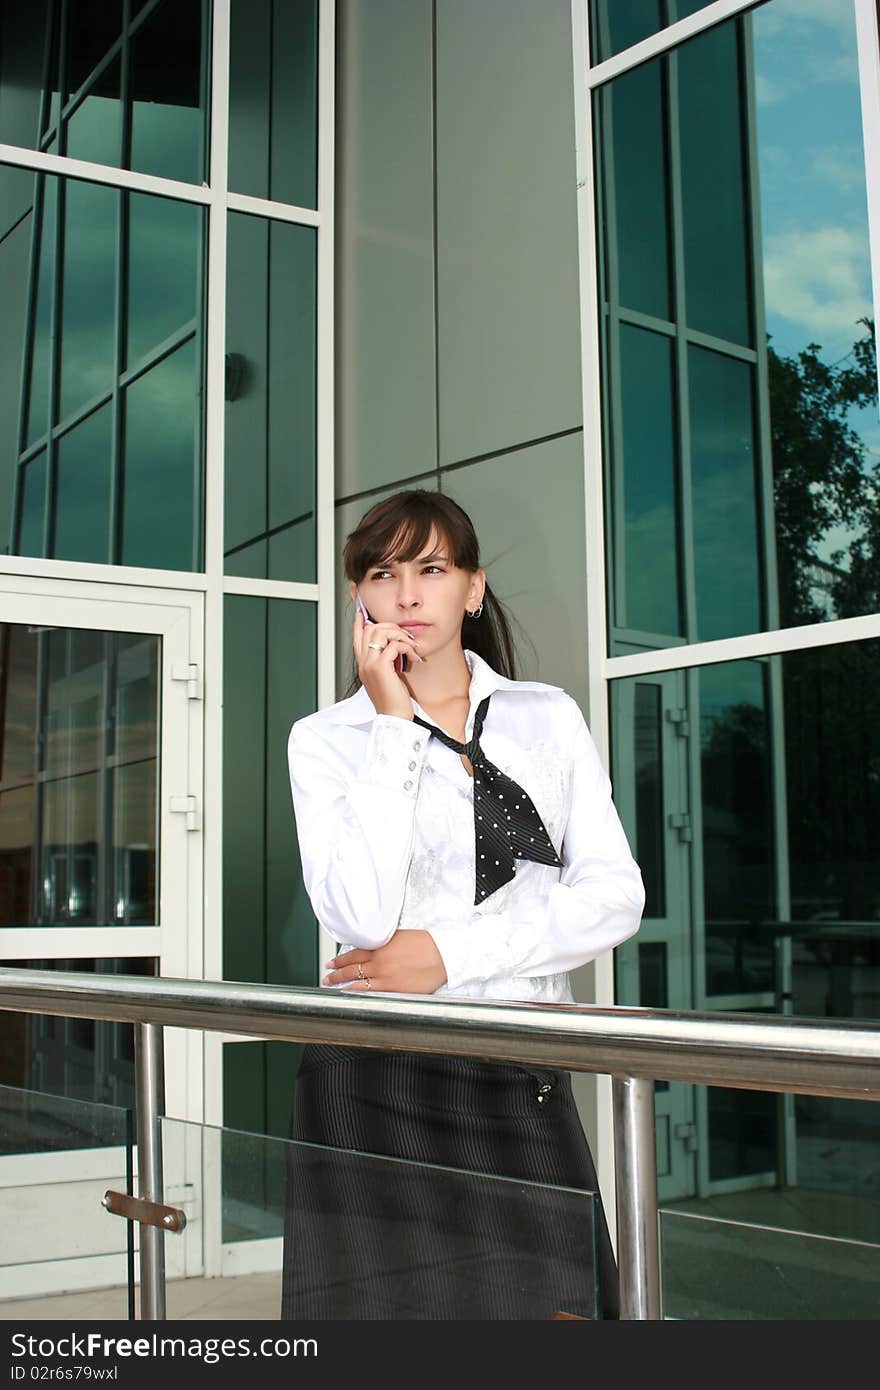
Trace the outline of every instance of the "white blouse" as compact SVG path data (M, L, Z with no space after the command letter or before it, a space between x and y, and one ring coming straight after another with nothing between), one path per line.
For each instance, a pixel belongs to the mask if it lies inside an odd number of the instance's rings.
M563 863L561 868L517 859L515 877L478 906L474 904L475 866L473 782L457 753L414 722L393 715L377 714L366 690L295 722L288 738L288 760L304 882L317 918L343 951L355 947L374 949L386 944L397 929L429 930L441 954L448 979L433 995L531 1002L573 1002L568 972L631 937L638 929L644 903L643 883L612 801L610 784L578 704L560 687L503 677L475 652L464 650L471 677L465 743L472 735L475 710L487 693L492 694L480 743L488 759L527 790ZM436 723L413 699L414 713Z

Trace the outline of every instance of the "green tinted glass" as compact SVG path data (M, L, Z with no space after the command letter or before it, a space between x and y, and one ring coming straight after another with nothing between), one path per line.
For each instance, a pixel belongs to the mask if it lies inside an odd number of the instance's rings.
M772 919L774 902L774 863L772 776L766 666L755 662L738 662L699 669L701 802L704 825L703 868L707 946L706 994L729 995L772 988L772 953L765 938L746 945L750 922Z
M91 399L112 389L115 375L115 326L117 256L118 193L111 188L69 180L64 186L64 271L62 307L62 335L59 419L63 420Z
M627 397L624 325L640 323L672 246L676 343L673 399L683 404L675 474L683 524L675 564L686 588L689 640L708 639L870 613L878 606L876 498L878 479L876 351L855 17L849 0L830 0L807 13L788 3L759 6L610 83L596 99L602 201L599 211L609 352L606 368L606 431L618 480L627 475L627 436L640 429L641 391ZM627 588L638 582L622 558L643 519L619 484L612 496L616 531L610 587L620 643L633 605ZM644 135L638 160L628 157L632 140L626 83L669 89L668 155L653 130ZM816 102L814 73L829 74ZM657 475L666 476L662 449Z
M125 391L125 441L122 564L191 570L199 565L201 527L198 441L200 437L197 384L201 375L195 342L190 340L134 381Z
M128 308L127 365L131 367L195 317L198 292L198 272L203 214L198 206L131 193L128 197Z
M310 208L317 206L317 30L318 6L315 0L295 0L295 4L279 0L231 0L229 187L238 192Z
M159 5L93 0L30 4L25 0L5 0L0 17L0 142L57 152L59 120L68 153L74 157L197 183L205 177L206 115L208 7L203 0L160 0ZM296 101L280 78L274 102L281 107ZM275 30L291 23L287 5L281 7ZM130 153L123 150L123 125L127 127ZM123 121L122 92L127 94L127 121Z
M688 354L689 370L693 536L698 634L703 641L762 629L761 603L756 455L754 431L753 369L749 364L692 346Z
M880 991L880 867L876 852L880 823L876 768L880 767L880 725L876 717L876 691L880 682L880 639L868 639L612 682L615 798L645 876L649 905L639 943L667 944L670 1008L684 1007L676 980L695 981L702 1006L726 1011L771 1012L823 1018L877 1020ZM696 1104L696 1136L685 1123L665 1136L672 1155L693 1140L706 1155L711 1182L767 1174L766 1186L774 1185L779 1164L800 1185L861 1198L870 1194L878 1106L799 1097L782 1125L777 1097L718 1089ZM638 959L639 972L619 968L630 944L617 953L620 1003L643 1003L637 988L657 978L652 962ZM655 917L660 882L666 890L666 920ZM765 1209L756 1193L755 1217Z
M665 137L666 125L662 73L657 63L642 66L611 85L610 96L613 139L613 214L615 231L614 260L608 265L613 286L616 265L616 292L621 305L666 319L670 318L670 268Z
M590 45L592 62L598 62L627 48L658 31L663 25L661 0L591 0L590 11Z
M276 1042L272 1043L247 1042L223 1045L223 1113L226 1124L244 1130L285 1138L289 1135L294 1083L302 1051L302 1044ZM240 1168L237 1173L230 1173L230 1185L246 1186L247 1174Z
M14 553L25 556L43 557L44 552L46 485L46 452L41 450L21 471L21 506L18 542L14 549Z
M643 681L636 684L634 694L634 744L637 763L635 771L635 842L646 891L645 918L658 918L666 916L665 860L663 838L665 820L663 779L661 687ZM667 1007L665 977L665 958L662 973L657 965L647 966L654 957L649 953L640 955L640 966L648 970L640 992L640 1002L646 1006ZM647 978L655 981L655 987L646 993L645 983ZM662 998L658 980L663 979Z
M0 240L0 281L10 329L0 353L0 523L13 553L43 554L43 510L48 506L57 538L50 554L96 562L126 563L120 554L138 555L138 565L198 567L202 548L201 464L202 418L201 276L203 208L85 182L38 175L4 181L12 224ZM134 546L128 488L132 490L134 514L145 497L157 543ZM62 235L56 255L56 215L60 199ZM280 401L275 408L279 429L286 428ZM49 400L58 402L54 418L49 418ZM49 428L48 449L39 443ZM284 495L284 478L275 489ZM126 429L125 402L131 412Z
M0 141L30 148L37 147L41 132L55 121L59 108L59 82L57 30L61 6L18 0L5 0L0 13ZM55 34L52 24L55 19Z
M316 926L298 867L286 748L290 725L316 706L316 606L312 603L228 595L224 599L224 911L224 979L311 985L316 982Z
M202 76L202 0L165 0L146 17L131 40L131 169L189 182L200 182L204 167L203 145Z
M3 306L4 328L0 336L0 547L10 546L10 553L15 553L15 519L13 513L22 430L26 423L22 418L22 372L26 329L31 300L28 281L32 255L33 218L31 212L35 177L32 173L0 166L0 264L0 302Z
M621 425L622 445L617 456L622 460L624 532L622 543L624 552L626 611L617 617L622 626L646 632L676 634L681 631L679 584L677 565L678 543L672 361L673 345L671 339L623 324L620 330Z
M749 213L743 141L746 94L740 31L735 24L719 26L682 46L677 55L684 255L688 326L739 344L750 345L754 342L752 286L747 257L747 230Z
M45 178L37 195L34 213L36 269L35 273L36 299L33 311L30 369L30 390L27 439L30 443L46 434L49 424L50 370L53 366L50 350L54 307L54 289L53 280L55 271L57 218L57 179Z
M711 0L590 0L590 47L593 64L606 59L659 32L669 24L695 13L709 4Z
M55 521L53 554L55 558L103 563L111 553L110 515L112 439L112 409L108 404L92 414L63 436L58 443L56 457Z
M85 161L118 166L121 160L122 124L122 108L120 96L121 68L119 61L115 61L101 73L87 95L66 122L67 155Z
M227 573L311 582L315 579L316 374L316 235L313 229L233 214L229 219L227 297L227 324L225 545Z
M777 1097L772 1094L736 1090L725 1088L707 1088L707 1102L710 1137L709 1154L709 1177L714 1182L763 1174L769 1177L775 1174L777 1162Z

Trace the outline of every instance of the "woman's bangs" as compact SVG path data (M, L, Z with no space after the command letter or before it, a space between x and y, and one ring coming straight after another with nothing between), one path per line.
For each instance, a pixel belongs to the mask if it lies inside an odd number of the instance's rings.
M444 551L452 565L456 563L454 548L439 518L424 513L418 516L409 517L396 527L393 535L389 535L383 549L376 551L375 556L367 563L366 568L372 568L381 564L402 563L413 561L425 552L432 534L435 530L438 538L438 549Z

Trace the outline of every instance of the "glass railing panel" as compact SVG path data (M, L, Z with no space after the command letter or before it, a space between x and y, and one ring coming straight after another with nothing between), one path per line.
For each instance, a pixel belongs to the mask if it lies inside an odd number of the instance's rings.
M162 1123L166 1201L183 1208L188 1224L181 1234L165 1236L168 1318L283 1319L551 1319L559 1312L582 1318L596 1318L601 1293L597 1271L595 1193L165 1119Z
M122 1217L110 1215L101 1203L107 1190L132 1192L133 1152L133 1119L129 1109L71 1099L10 1086L0 1086L0 1278L0 1317L87 1317L100 1306L100 1316L121 1319L129 1318L137 1234Z
M875 1320L880 1302L880 1245L876 1244L682 1212L660 1210L660 1232L663 1317L687 1320Z

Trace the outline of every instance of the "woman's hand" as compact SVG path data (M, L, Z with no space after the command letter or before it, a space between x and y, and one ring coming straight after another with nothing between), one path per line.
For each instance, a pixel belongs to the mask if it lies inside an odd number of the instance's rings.
M394 665L396 657L403 651L410 659L425 660L418 652L418 640L409 632L393 623L367 623L358 608L354 618L353 643L360 678L378 714L393 714L411 720L413 716L411 699L404 683ZM371 647L369 643L380 643L382 648Z
M326 964L331 973L324 977L321 984L343 984L347 989L358 990L369 989L409 993L430 994L446 982L447 976L441 955L430 933L424 930L406 929L397 931L386 945L375 950L354 949L343 953Z

